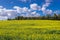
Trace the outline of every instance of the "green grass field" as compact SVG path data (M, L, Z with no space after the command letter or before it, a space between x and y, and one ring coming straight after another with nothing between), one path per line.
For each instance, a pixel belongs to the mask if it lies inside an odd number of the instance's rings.
M0 40L60 40L60 21L56 20L12 20L8 21L7 20L3 21L0 21Z

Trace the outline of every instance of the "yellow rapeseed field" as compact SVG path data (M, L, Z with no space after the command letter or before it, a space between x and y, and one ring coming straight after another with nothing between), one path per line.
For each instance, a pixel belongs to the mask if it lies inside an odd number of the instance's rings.
M6 21L8 20L2 21L4 20L0 21L0 40L60 40L60 21L58 20L10 20Z

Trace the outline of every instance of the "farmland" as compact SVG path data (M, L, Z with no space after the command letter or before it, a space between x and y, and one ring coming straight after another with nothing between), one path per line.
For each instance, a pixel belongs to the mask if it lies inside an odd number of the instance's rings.
M8 20L2 21L4 20L0 21L0 40L60 40L60 21L58 20L10 20L6 21Z

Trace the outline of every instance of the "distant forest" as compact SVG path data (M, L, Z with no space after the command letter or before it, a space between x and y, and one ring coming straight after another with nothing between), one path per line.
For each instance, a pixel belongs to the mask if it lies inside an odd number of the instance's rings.
M45 16L33 17L28 17L18 16L13 19L9 19L8 17L8 20L60 20L60 14L58 14L58 15L54 13L54 15L52 16L49 14L48 14Z

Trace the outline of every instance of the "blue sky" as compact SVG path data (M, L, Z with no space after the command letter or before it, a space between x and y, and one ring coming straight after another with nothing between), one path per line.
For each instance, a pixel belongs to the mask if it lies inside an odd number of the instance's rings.
M31 16L39 16L47 14L51 14L55 13L59 14L60 12L60 0L0 0L0 19L3 20L1 19L13 18L19 15L22 16L28 16L26 17Z
M9 8L7 9L12 8L14 7L12 6L16 6L25 7L23 6L29 7L29 5L33 3L38 3L36 4L40 5L44 4L45 0L30 0L32 1L28 0L27 2L23 2L20 0L0 0L0 5L6 7L4 8ZM52 0L51 5L50 3L49 9L56 10L60 10L60 0Z

